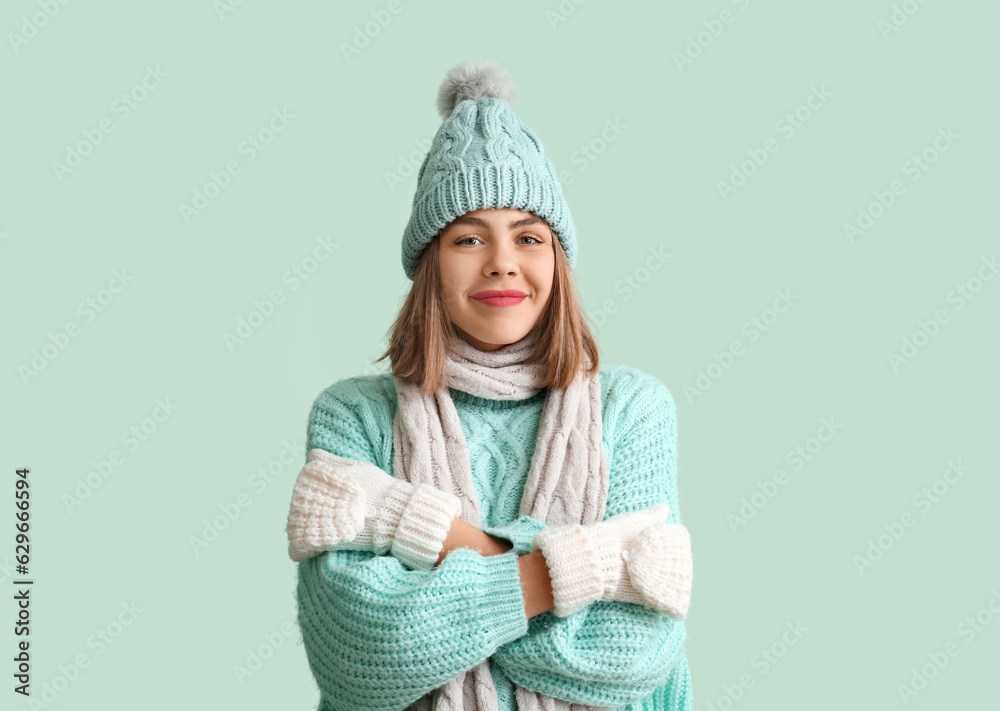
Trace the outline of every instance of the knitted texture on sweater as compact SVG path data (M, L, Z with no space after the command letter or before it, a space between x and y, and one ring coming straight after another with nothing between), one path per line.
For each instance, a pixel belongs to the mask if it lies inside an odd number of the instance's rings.
M486 557L466 548L454 551L433 570L411 570L394 557L365 551L334 550L299 563L299 619L309 663L321 691L320 710L358 709L399 710L488 657L502 711L516 709L513 684L582 704L648 711L691 709L693 701L685 649L685 625L639 605L600 601L564 619L547 612L528 620L524 610L517 557L530 552L533 535L548 526L518 513L539 423L545 392L521 401L494 401L451 390L469 449L472 472L482 514L483 531L511 542L513 549L502 555ZM676 429L674 404L668 389L654 377L623 365L600 366L605 447L611 468L606 517L664 502L671 506L670 523L681 523L676 481ZM341 380L320 393L309 417L306 452L316 446L343 457L367 461L391 473L393 460L392 421L395 411L395 388L389 374Z

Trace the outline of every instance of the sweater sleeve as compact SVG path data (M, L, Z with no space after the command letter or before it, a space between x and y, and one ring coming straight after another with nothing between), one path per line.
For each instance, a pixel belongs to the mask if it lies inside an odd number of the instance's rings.
M391 555L375 555L372 551L332 550L298 563L298 619L309 664L323 697L322 708L381 711L404 711L421 697L490 657L502 645L524 635L528 629L516 550L487 558L470 549L455 550L433 570L411 570ZM333 385L318 397L310 414L306 452L316 446L343 457L369 462L386 470L385 436L391 437L391 418L361 390L369 384L351 379Z
M616 707L638 704L661 688L677 689L671 710L693 708L685 649L686 633L684 623L643 606L615 601L599 601L563 619L548 611L529 620L528 634L503 645L491 658L516 685L567 701L595 706ZM621 376L613 391L620 405L609 409L604 419L613 436L605 441L610 469L610 483L605 518L665 502L672 508L668 522L681 524L676 479L677 442L675 407L670 391L656 378L631 368L628 376ZM510 525L486 531L511 541L516 551L529 545L533 533L547 526L524 515Z

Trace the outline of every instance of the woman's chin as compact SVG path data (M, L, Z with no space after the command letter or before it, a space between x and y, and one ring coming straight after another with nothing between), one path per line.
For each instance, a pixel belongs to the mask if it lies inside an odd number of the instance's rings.
M478 328L472 333L459 328L459 331L467 342L484 351L496 350L519 340L525 336L531 329L516 328L486 329Z

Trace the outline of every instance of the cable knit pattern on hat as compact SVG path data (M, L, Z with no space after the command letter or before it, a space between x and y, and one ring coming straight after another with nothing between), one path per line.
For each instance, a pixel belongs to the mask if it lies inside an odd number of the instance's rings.
M515 685L583 705L647 711L688 710L694 708L683 623L653 609L620 602L598 601L563 619L548 612L527 620L524 610L517 556L529 553L535 535L549 526L519 513L545 398L537 396L523 400L493 400L451 390L465 437L485 532L511 542L513 550L488 558L468 549L455 550L432 570L410 569L393 556L353 550L328 551L298 564L299 621L309 663L320 689L320 710L401 710L487 659L501 711L516 710ZM674 403L668 389L654 377L628 366L602 364L600 371L603 435L610 476L605 518L666 502L671 508L667 524L681 523L676 478L676 428ZM342 457L364 461L392 473L396 394L392 377L386 374L340 380L318 396L310 413L306 452L316 446ZM669 540L650 536L647 547L669 544Z

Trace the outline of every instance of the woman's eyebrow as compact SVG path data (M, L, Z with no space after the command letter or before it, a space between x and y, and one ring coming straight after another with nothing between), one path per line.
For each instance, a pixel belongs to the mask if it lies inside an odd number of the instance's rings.
M453 221L452 224L465 224L484 228L488 228L489 224L484 220L480 218L469 216L460 216ZM508 229L513 230L530 225L545 222L539 217L533 215L510 223L509 222Z

